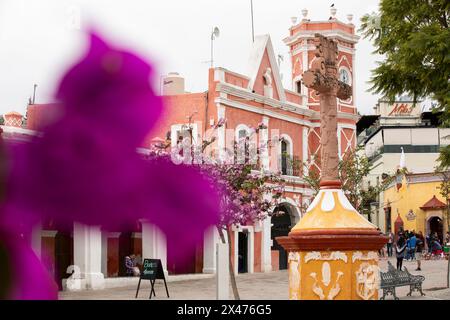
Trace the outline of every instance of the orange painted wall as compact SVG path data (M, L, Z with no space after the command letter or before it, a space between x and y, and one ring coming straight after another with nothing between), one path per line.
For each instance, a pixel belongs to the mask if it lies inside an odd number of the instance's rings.
M279 269L279 251L277 250L271 250L272 271L278 271Z
M188 118L192 116L192 123L198 121L202 122L202 126L199 130L199 132L203 132L205 124L205 120L207 116L207 112L206 108L207 104L207 93L195 93L193 94L187 94L168 96L163 97L164 106L163 108L163 112L155 126L149 134L144 144L145 147L150 146L151 139L157 137L165 139L167 131L170 131L171 125L176 124L186 124L190 121ZM209 119L207 121L209 124Z
M247 78L237 76L237 75L229 73L230 72L225 72L225 82L239 87L246 88L248 87L249 81Z
M261 264L261 260L262 240L262 232L255 232L254 235L254 272L261 272L262 269Z
M126 263L123 261L119 261L119 240L118 236L113 238L108 238L107 241L107 276L110 277L117 277L119 273L119 264L122 263Z

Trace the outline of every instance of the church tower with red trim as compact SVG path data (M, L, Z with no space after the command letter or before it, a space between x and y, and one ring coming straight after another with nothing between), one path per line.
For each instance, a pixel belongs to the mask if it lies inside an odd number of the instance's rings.
M330 11L330 16L328 20L318 21L311 21L308 17L308 10L302 9L302 19L298 22L296 17L291 19L293 24L289 30L289 36L283 40L289 48L292 67L292 87L294 91L302 95L302 104L315 111L320 112L320 99L315 90L309 89L302 83L302 74L310 68L315 58L315 47L314 42L315 34L319 33L338 42L338 69L340 80L352 86L353 88L353 94L348 100L342 101L338 99L337 103L338 113L338 128L339 156L341 157L347 151L356 147L356 136L355 119L357 114L355 100L355 80L354 65L356 48L355 47L360 37L355 34L355 25L352 23L353 17L352 13L347 15L347 22L340 21L336 16L337 9L332 7ZM319 125L308 132L308 146L311 165L315 166L320 172L320 130ZM311 121L319 123L319 118Z

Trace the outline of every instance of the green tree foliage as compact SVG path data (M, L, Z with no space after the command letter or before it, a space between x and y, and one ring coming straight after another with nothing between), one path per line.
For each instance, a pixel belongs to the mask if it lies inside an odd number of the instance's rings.
M395 177L394 175L383 174L381 181L374 185L364 185L364 180L373 168L372 164L366 156L361 152L361 148L358 148L347 152L339 164L339 174L343 190L349 200L357 211L361 213L370 209L370 204L379 200L378 198L380 193L386 190ZM317 193L320 188L320 175L315 168L302 164L308 168L307 173L303 177L306 183L310 185L313 190Z
M439 191L442 196L446 201L447 208L446 209L446 213L444 221L447 225L447 230L450 230L450 160L450 148L448 145L447 148L442 148L440 156L438 159L438 165L436 168L436 172L441 175L442 181L439 187L438 186ZM450 288L450 258L447 265L447 288Z
M372 40L378 54L382 55L384 59L372 72L371 91L380 94L392 100L397 96L407 93L416 99L428 97L437 102L435 111L443 111L442 126L450 126L450 1L446 0L381 0L380 4L379 13L368 14L362 17L360 30L365 38ZM441 152L447 163L450 163L450 147L444 147Z

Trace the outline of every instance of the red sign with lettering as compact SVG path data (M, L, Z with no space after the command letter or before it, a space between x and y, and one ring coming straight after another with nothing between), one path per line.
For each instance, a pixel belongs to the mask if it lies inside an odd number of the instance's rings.
M414 105L412 105L408 106L408 105L403 103L401 104L397 104L399 103L395 104L393 109L388 115L388 116L403 115L410 115L414 108Z

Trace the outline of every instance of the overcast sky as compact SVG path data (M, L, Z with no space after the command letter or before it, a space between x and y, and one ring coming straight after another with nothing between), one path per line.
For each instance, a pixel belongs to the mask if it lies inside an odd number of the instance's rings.
M13 110L25 113L28 98L33 94L33 83L38 84L36 99L37 103L53 102L52 96L60 76L86 49L86 37L82 30L92 24L110 41L133 49L156 63L159 75L173 71L181 73L186 79L186 90L193 92L206 90L210 55L210 34L214 26L220 27L220 36L215 42L215 66L220 66L239 73L246 73L248 59L252 41L251 34L250 0L77 0L0 0L0 114ZM284 86L291 90L288 47L281 40L287 36L293 15L301 18L301 10L305 8L309 10L308 18L312 20L327 20L330 15L329 8L333 2L337 11L337 18L346 22L346 14L354 14L353 22L358 29L362 15L378 10L378 0L330 0L301 1L297 0L253 0L255 34L270 34L276 54L282 54L285 59L281 66ZM355 72L357 109L363 114L370 114L378 98L367 91L370 72L380 58L372 54L373 48L367 40L361 39L357 46ZM77 29L79 20L81 29Z

